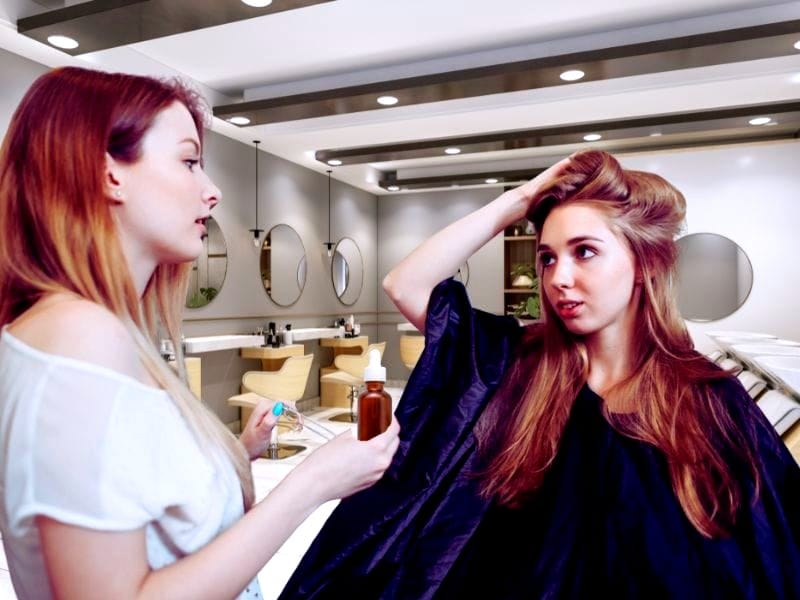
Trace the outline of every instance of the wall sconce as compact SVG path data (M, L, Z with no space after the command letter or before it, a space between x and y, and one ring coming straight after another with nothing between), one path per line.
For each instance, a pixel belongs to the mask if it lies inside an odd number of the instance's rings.
M264 230L258 228L258 189L259 185L258 170L258 145L261 140L254 140L253 142L255 146L255 174L255 216L256 214L255 223L255 228L247 230L253 233L253 244L257 249L260 245L260 236Z
M327 169L328 181L328 234L327 241L323 243L327 250L327 255L329 258L332 257L333 246L335 245L331 240L331 175L332 171Z

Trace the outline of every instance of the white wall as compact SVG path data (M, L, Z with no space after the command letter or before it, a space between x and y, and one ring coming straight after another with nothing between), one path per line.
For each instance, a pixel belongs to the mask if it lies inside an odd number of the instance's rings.
M751 293L740 309L728 317L707 323L688 323L699 349L705 349L709 343L702 331L717 330L739 330L764 332L800 341L800 260L798 256L798 230L800 226L800 141L740 145L715 148L674 151L619 157L625 167L653 171L664 177L678 188L687 199L687 233L710 232L724 235L738 244L749 257L753 270L753 283Z

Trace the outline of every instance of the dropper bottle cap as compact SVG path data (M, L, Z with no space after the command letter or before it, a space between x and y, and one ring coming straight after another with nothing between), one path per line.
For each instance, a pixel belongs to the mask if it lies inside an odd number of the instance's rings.
M364 382L375 381L386 382L386 368L381 365L381 352L377 349L371 349L369 352L369 362L364 371Z

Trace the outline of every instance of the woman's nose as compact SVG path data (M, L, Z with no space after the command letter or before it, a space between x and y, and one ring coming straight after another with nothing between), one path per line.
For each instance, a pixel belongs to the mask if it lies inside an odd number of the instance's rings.
M207 177L207 180L204 192L204 200L210 205L210 209L213 209L218 203L221 200L222 196L221 192L211 179Z
M551 267L551 284L557 287L571 287L574 282L573 266L569 260L561 260L556 262L556 264Z

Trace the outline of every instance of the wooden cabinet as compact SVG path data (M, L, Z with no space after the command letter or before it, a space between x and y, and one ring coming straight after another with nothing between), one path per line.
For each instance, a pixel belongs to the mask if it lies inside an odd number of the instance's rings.
M201 359L198 357L184 357L185 364L187 375L187 382L190 389L198 399L202 401L201 394L202 389L201 380ZM171 360L167 362L171 367L177 371L177 366L175 360Z
M277 348L267 347L253 347L243 348L239 351L242 358L257 359L261 361L262 370L267 371L274 371L279 369L287 358L294 356L304 356L304 348L302 344L293 344L281 346Z
M536 234L526 233L527 221L522 220L506 228L504 232L504 280L503 301L505 314L513 314L523 319L539 318L539 287L535 271L536 251Z

